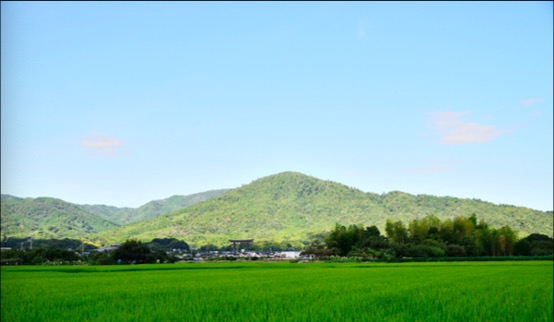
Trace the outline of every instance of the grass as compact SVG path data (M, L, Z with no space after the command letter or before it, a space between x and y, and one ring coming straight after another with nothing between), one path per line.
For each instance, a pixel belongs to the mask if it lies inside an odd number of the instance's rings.
M50 266L2 267L1 312L3 321L436 321L552 321L553 303L553 263L549 261L520 262L355 264L229 263L189 263L165 265L107 266L79 267L54 267Z

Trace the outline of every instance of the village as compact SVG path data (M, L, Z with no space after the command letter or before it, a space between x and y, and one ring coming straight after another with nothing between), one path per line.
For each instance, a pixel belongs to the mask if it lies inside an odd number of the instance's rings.
M229 240L232 246L232 251L225 250L223 251L216 250L204 251L200 249L190 248L176 248L168 249L165 251L168 256L173 256L180 261L203 261L226 260L235 260L239 259L252 260L289 260L310 259L310 257L306 255L302 255L301 251L295 250L275 251L271 250L265 251L257 251L251 250L253 241L253 239L248 239L246 240ZM100 253L113 251L117 249L122 245L118 244L113 244L107 247L95 249L90 252L83 253L83 255L88 255L92 252L96 252Z
M44 244L44 240L38 240L33 248L33 239L30 237L22 239L13 238L11 242L2 246L1 251L2 256L1 265L15 265L28 263L33 264L57 264L66 263L70 264L83 263L106 265L115 264L164 263L213 261L257 260L270 261L297 260L307 260L312 258L308 255L304 255L300 250L290 248L283 250L270 247L266 249L253 248L253 239L241 240L229 240L230 246L220 248L214 247L192 247L182 241L173 238L163 239L155 239L149 243L143 243L136 240L129 240L121 244L112 244L108 246L99 248L91 248L83 243L79 245L65 246L56 246ZM154 241L163 242L153 244ZM20 247L12 247L16 245Z

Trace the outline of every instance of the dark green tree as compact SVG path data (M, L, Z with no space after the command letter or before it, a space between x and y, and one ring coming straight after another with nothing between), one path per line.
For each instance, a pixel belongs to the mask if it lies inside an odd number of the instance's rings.
M332 250L328 249L323 243L318 240L316 240L310 244L302 253L306 255L312 255L317 258L322 259L327 258L331 255L333 255L333 254Z
M153 240L146 244L154 251L160 250L169 251L175 249L179 249L187 251L191 250L190 249L189 245L185 242L183 240L179 240L175 238L154 238Z
M346 256L351 250L355 243L355 233L350 229L348 229L344 226L336 224L335 228L325 240L326 245L327 244L328 248L332 250L334 254L341 256Z
M540 234L532 234L515 243L514 248L514 255L533 256L539 256L554 255L554 239L548 236Z
M152 254L151 249L145 244L140 241L134 239L130 239L121 244L119 248L118 248L113 251L113 257L116 262L127 263L151 263L155 262L155 258Z
M380 250L388 248L388 242L386 238L380 234L379 230L374 224L373 226L367 227L362 231L361 237L358 241L355 246L359 249L365 249Z

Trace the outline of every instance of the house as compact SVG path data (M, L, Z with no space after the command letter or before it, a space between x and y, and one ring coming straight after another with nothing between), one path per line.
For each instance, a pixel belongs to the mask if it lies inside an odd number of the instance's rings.
M101 252L105 252L114 250L120 247L120 244L113 244L109 246L104 248L99 248L93 251Z
M278 258L287 259L296 259L300 257L300 251L282 251L280 252L276 252L274 256L274 257Z

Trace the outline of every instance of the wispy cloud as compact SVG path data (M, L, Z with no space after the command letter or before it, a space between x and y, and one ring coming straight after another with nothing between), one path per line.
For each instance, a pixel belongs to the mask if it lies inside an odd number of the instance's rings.
M427 172L440 172L452 170L452 168L447 166L426 166L424 167L408 168L402 169L403 171L408 172L418 173Z
M108 155L112 155L118 148L122 147L123 143L121 140L111 137L105 135L101 133L95 132L90 134L85 138L81 142L81 146L89 149L94 152L100 153Z
M470 113L467 112L446 112L442 113L433 113L433 121L436 129L440 136L440 143L451 145L461 144L484 143L493 140L499 135L507 133L507 131L499 130L493 125L484 125L473 122L466 122L462 120L462 116Z
M527 98L529 99L524 99L520 101L520 104L526 107L529 107L535 104L540 103L544 101L544 99L540 98Z

